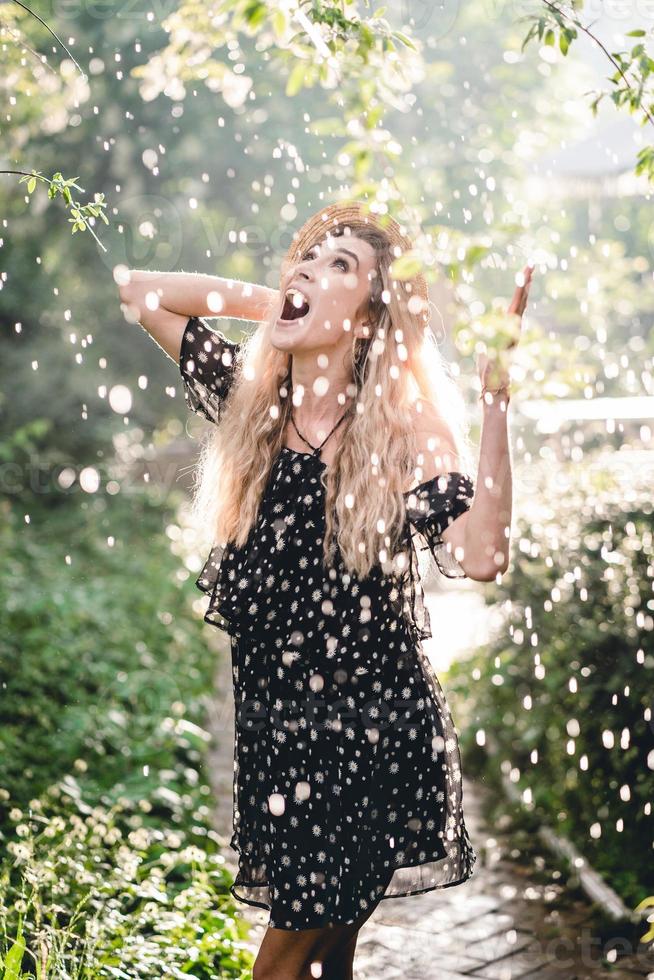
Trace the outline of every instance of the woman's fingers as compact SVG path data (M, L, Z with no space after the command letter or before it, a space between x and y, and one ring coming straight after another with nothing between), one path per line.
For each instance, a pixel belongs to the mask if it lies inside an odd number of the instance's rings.
M522 271L523 284L516 287L513 298L507 312L510 314L517 314L521 319L527 306L529 290L532 280L533 266L528 264ZM518 337L507 345L507 349L512 349L517 345ZM522 322L520 322L520 329L522 326Z
M513 298L506 313L511 314L518 314L520 319L518 336L506 345L505 350L511 350L517 345L522 327L522 317L526 308L530 286L532 281L533 265L528 264L523 268L521 277L523 281L521 285L516 286ZM483 379L490 368L490 362L486 355L480 354L477 358L477 368Z
M527 301L529 289L531 284L533 267L528 265L524 267L522 274L524 281L523 285L516 286L512 300L508 310L509 313L517 313L522 317Z

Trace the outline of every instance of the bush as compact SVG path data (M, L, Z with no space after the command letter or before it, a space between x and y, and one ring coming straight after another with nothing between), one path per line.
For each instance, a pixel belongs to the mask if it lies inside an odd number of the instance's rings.
M112 978L194 977L200 980L250 976L250 955L245 951L244 926L235 920L233 901L228 890L232 881L215 849L190 844L188 831L142 824L146 801L121 800L110 808L98 803L92 809L82 803L80 793L71 795L76 783L69 779L63 788L52 788L25 813L14 807L10 813L15 825L15 837L6 848L14 864L5 863L0 880L0 907L3 927L0 931L3 958L28 971L4 974L16 978L66 977L77 980Z
M201 979L248 976L252 959L243 942L247 925L236 920L237 907L228 889L232 883L210 824L211 794L205 777L209 734L203 729L207 692L211 691L215 658L189 605L188 580L163 531L175 524L175 514L146 493L126 496L80 495L52 503L51 498L1 502L0 543L4 560L0 586L0 656L2 667L0 710L0 869L0 963L8 976L46 978L194 977Z
M468 722L461 741L465 758L495 780L499 766L513 778L542 820L567 836L632 907L654 891L653 833L654 757L652 694L654 677L652 519L651 486L638 487L633 473L619 486L604 471L598 480L587 472L567 476L558 470L547 487L532 498L546 503L517 524L512 565L501 584L487 587L487 602L498 604L504 625L497 636L470 659L454 666L448 679L462 721ZM486 741L498 751L481 756L477 743Z

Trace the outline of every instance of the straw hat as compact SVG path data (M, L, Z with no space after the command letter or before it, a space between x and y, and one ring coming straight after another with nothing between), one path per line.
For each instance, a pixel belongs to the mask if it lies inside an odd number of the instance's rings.
M363 202L354 201L328 205L308 219L300 229L294 233L293 240L283 260L282 268L287 269L289 265L299 260L308 248L337 228L350 227L353 233L361 226L373 227L386 236L396 257L414 247L411 239L402 233L400 224L388 214L383 216L383 224L376 215L365 211ZM408 290L411 294L419 296L423 301L423 316L426 322L430 321L430 309L427 282L421 273L405 281Z

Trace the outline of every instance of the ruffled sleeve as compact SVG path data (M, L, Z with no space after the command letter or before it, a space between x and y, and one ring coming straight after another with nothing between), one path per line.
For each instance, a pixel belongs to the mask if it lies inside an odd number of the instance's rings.
M212 422L218 422L235 374L236 359L240 344L228 339L219 331L211 329L201 317L191 316L186 324L181 343L179 367L184 386L184 395L186 403L191 410Z
M461 565L447 548L446 544L442 539L442 533L457 517L470 509L474 495L474 485L471 477L459 472L448 472L423 483L405 494L407 517L412 528L412 534L425 543L418 544L422 551L429 548L440 571L448 578L457 578L466 577Z

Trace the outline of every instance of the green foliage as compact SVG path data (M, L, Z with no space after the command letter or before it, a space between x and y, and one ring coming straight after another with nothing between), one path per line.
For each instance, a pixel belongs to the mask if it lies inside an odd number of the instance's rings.
M225 93L230 106L255 96L253 64L248 75L233 70L230 51L241 46L244 39L256 38L255 57L269 62L272 69L286 79L284 94L291 99L319 84L323 101L336 112L337 128L350 136L350 149L344 151L351 159L349 191L352 197L364 198L372 160L383 160L400 152L396 136L381 125L391 108L407 113L415 100L410 91L425 73L420 42L393 28L382 15L386 8L378 8L369 16L363 16L355 3L303 0L293 12L280 5L242 0L230 0L220 6L225 16L217 19L210 9L194 0L186 0L165 22L168 43L148 62L133 68L131 75L141 81L141 92L146 99L162 92L176 98L186 95L186 84L196 80ZM177 83L166 88L166 80L174 77ZM379 191L377 179L373 180L374 190Z
M165 46L148 61L131 69L132 77L141 80L141 94L148 102L162 92L175 99L186 96L185 83L200 80L213 91L223 91L230 106L243 105L253 92L253 76L243 74L243 63L232 69L232 53L240 46L240 36L256 40L255 52L286 76L285 95L291 98L319 83L345 124L356 129L350 134L360 144L352 159L350 195L362 198L372 156L382 159L397 152L397 135L379 127L391 107L406 112L413 104L412 87L426 75L421 42L393 28L383 16L386 8L381 6L369 16L362 16L355 2L302 0L293 11L285 5L265 3L260 0L224 0L219 18L196 0L186 0L162 24L168 38ZM609 53L595 35L577 18L584 4L576 1L567 11L547 2L538 12L520 19L531 23L520 50L535 38L547 46L557 46L564 57L581 31L597 43L617 70L609 79L614 87L611 97L617 106L628 105L630 112L642 111L644 121L654 122L646 101L652 98L650 78L654 64L643 43L637 44L628 56L621 52ZM637 170L654 179L648 155L640 155ZM83 226L83 214L73 215L73 233ZM627 36L647 37L647 32L637 28ZM605 92L591 103L594 113ZM229 56L219 54L229 48Z
M14 830L7 847L8 857L0 875L0 956L4 956L4 977L31 978L67 977L76 980L123 977L144 978L191 975L199 980L244 979L251 975L251 957L244 947L245 925L236 921L234 903L229 891L231 880L211 839L195 845L188 827L171 827L161 820L147 826L149 798L138 801L122 799L110 807L99 801L92 807L83 803L77 782L69 779L34 801L27 812L12 807L7 827Z
M27 192L28 196L32 194L36 188L38 180L48 184L48 198L53 199L60 195L63 199L72 216L68 220L73 225L72 232L83 231L88 229L101 247L106 250L93 231L92 220L99 218L107 225L109 222L103 210L107 205L104 199L104 194L98 193L94 194L94 202L81 205L76 202L71 193L71 187L79 191L85 190L75 182L77 178L65 179L60 172L55 173L52 178L47 178L33 170L32 174L22 174L19 183L27 182ZM3 173L11 173L9 170Z
M143 51L148 60L129 69L131 78L141 81L141 96L148 103L162 93L177 101L186 97L188 85L200 81L213 93L222 91L229 106L240 110L254 94L254 72L247 62L232 65L236 51L251 41L258 70L264 61L286 78L284 94L291 99L319 84L323 100L334 107L345 132L357 146L346 155L347 183L351 196L363 198L370 194L401 208L404 196L400 180L388 165L403 152L400 140L401 120L391 129L382 125L392 109L407 114L415 104L414 88L428 73L422 42L390 26L383 6L371 13L368 0L362 5L334 0L302 0L294 11L284 5L253 0L227 0L221 4L221 17L196 0L187 0L164 20L165 44L155 51ZM584 3L575 1L565 10L549 3L523 19L532 22L521 49L533 38L548 46L557 45L564 56L582 31L600 46L615 67L610 95L617 107L626 106L631 113L642 112L644 122L651 122L653 61L642 41L629 52L608 52L578 18ZM105 220L101 193L93 204L71 207L72 233L85 229L93 233L93 218ZM636 172L654 180L652 147L646 147L638 153ZM648 39L648 32L636 28L627 36ZM52 35L78 68L76 61L57 36ZM383 168L383 186L374 169L375 163ZM16 81L21 87L25 72L22 63ZM593 111L608 92L594 98ZM430 279L430 269L420 269ZM28 187L35 188L33 175Z
M462 750L470 760L481 758L475 742L476 731L484 730L493 746L481 768L495 779L501 767L522 789L531 791L537 816L571 839L631 907L654 891L651 851L654 825L651 802L654 791L654 730L652 696L654 674L653 559L654 523L649 486L625 478L620 487L601 469L598 477L555 468L544 486L532 495L533 504L516 528L512 564L501 585L489 585L486 598L501 611L503 624L493 642L453 668L450 683L467 718Z
M0 293L0 354L5 369L0 401L0 431L8 436L46 414L51 428L24 457L27 481L43 483L59 467L103 466L124 430L140 431L140 451L149 453L151 442L181 435L183 406L176 367L140 327L124 323L110 269L119 261L136 268L195 270L278 285L277 262L303 218L348 185L357 166L363 196L375 200L382 172L384 201L395 216L416 215L426 236L415 239L419 256L433 261L423 272L436 286L432 325L450 355L449 316L462 323L461 339L473 337L471 307L488 309L492 297L510 298L512 270L534 255L538 265L525 327L538 327L538 335L518 355L529 354L515 397L549 398L647 394L652 352L651 219L638 196L606 196L591 205L583 192L565 190L565 207L524 186L525 159L515 152L517 130L535 163L549 147L569 138L569 118L561 112L556 89L569 74L568 96L574 97L574 66L566 63L544 78L528 59L507 65L498 54L520 44L508 7L485 19L478 5L460 8L455 26L407 61L413 108L394 101L367 107L374 140L368 139L368 120L348 119L348 103L329 105L321 81L292 99L283 97L287 78L273 67L272 49L257 53L264 37L239 35L224 100L214 67L228 52L203 43L207 6L199 4L167 34L157 18L146 24L137 15L105 21L94 11L80 11L75 30L78 50L93 51L92 91L82 91L76 107L54 85L67 77L54 52L47 56L61 76L50 71L46 87L39 59L27 57L14 37L4 36L16 105L9 107L4 133L8 160L19 154L47 174L54 144L58 170L106 193L110 226L101 234L110 251L101 255L87 235L69 236L65 221L56 222L43 194L28 210L8 179L0 182L8 225L1 247L4 286ZM161 56L164 44L183 37L179 63L192 77L152 71L159 87L140 93L132 68ZM112 410L109 394L116 384L127 385L134 397L128 420ZM462 358L460 381L472 395L474 339ZM239 80L255 66L254 83L240 102ZM19 26L25 39L38 48L31 17ZM442 17L435 7L421 38L440 28ZM99 53L121 49L119 68ZM145 151L156 152L156 166L144 165ZM367 98L375 79L364 78ZM391 134L402 151L393 156ZM279 209L289 194L288 215ZM538 128L531 125L538 102Z
M51 179L44 177L33 170L31 174L22 173L20 183L27 182L27 191L28 197L33 194L39 180L48 184L48 197L53 200L59 193L63 198L72 216L69 221L72 225L72 234L88 229L103 250L107 251L95 234L92 227L93 219L100 218L107 224L109 223L102 209L107 206L103 201L105 195L96 193L94 197L94 203L81 206L74 201L70 192L71 187L82 190L75 182L76 178L66 180L61 173L55 173ZM78 71L82 79L86 82L87 77L66 45L52 30L43 19L26 5L21 6L28 16L38 21L51 35L57 43L58 48L64 52ZM20 70L13 73L12 82L20 91L24 72ZM12 38L16 37L8 24L3 23L0 27L0 40L4 41L4 32L11 33ZM20 171L7 170L0 173L10 175L21 173ZM39 61L37 53L30 48L24 48L32 55ZM16 13L13 9L8 15L11 22L15 17ZM47 87L52 94L52 80L50 76ZM27 86L26 95L30 95L30 88ZM21 69L25 66L21 58ZM3 42L3 49L9 46ZM14 43L14 48L20 47Z
M590 106L595 116L601 101L608 95L618 109L625 106L631 114L640 113L643 126L648 122L654 126L654 60L642 42L632 47L631 52L617 51L609 52L601 41L577 16L576 11L584 9L582 0L578 0L566 11L549 2L543 5L536 15L532 14L522 17L521 21L532 22L521 46L522 52L530 41L537 39L546 46L555 46L558 34L558 46L562 55L566 57L572 44L582 32L601 50L615 70L608 78L613 89L595 94ZM639 152L635 171L636 175L645 174L654 183L654 146L648 146ZM626 37L651 38L647 31L639 28L626 33Z
M7 953L5 960L0 957L0 966L4 966L3 980L20 980L21 976L25 976L21 970L21 966L26 947L23 931L22 917L19 916L19 919L16 937Z
M0 43L2 47L4 91L7 97L6 112L3 122L3 156L5 160L14 160L24 155L26 138L31 130L43 129L50 141L50 158L52 149L52 136L71 113L78 111L82 99L88 96L86 77L77 64L73 55L63 42L45 26L57 43L54 47L48 39L47 55L36 50L43 37L43 32L34 23L41 18L18 3L3 4L0 25ZM77 66L79 72L71 71L71 65ZM51 61L58 66L53 68Z
M162 531L176 516L146 492L89 497L78 492L52 506L52 497L1 501L0 546L4 559L0 587L0 672L4 681L0 708L0 848L6 856L0 865L0 950L6 976L41 979L57 976L85 979L192 975L200 980L248 976L251 965L226 869L210 823L210 790L205 776L209 734L203 729L207 692L211 687L215 659L188 607L188 580L182 586L179 562Z
M24 505L6 506L0 540L5 561L0 590L0 627L5 695L0 703L0 785L11 785L14 799L24 802L73 767L76 759L83 759L97 792L110 792L121 782L135 799L149 786L157 785L159 767L182 751L190 738L162 725L168 705L183 699L177 679L188 654L186 638L161 629L162 610L182 609L183 597L175 580L176 566L161 535L162 510L143 495L78 501L70 500L55 509L30 509L30 524L24 525ZM131 519L128 507L133 508L140 539L149 546L134 549L124 529ZM206 674L212 661L207 651L195 667ZM173 782L184 783L183 770L178 770ZM153 769L149 779L142 776L143 765ZM48 750L54 737L57 745L56 756ZM116 540L111 548L106 541L113 534Z
M389 271L392 277L399 280L405 280L410 279L423 269L423 265L420 256L416 254L415 250L411 250L406 252L392 262Z

